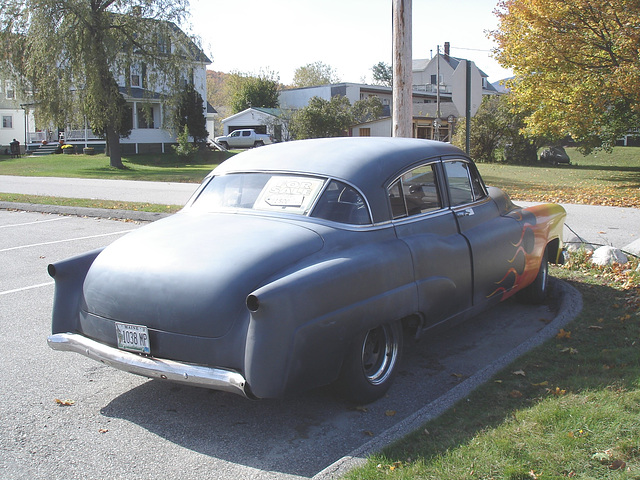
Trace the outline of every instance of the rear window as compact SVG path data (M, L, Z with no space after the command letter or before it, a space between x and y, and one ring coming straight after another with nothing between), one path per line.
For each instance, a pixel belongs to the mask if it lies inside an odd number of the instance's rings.
M341 182L320 177L264 173L241 173L213 177L190 207L194 210L212 212L236 209L277 212L310 216L340 223L362 225L371 223L369 212L361 194L352 187Z

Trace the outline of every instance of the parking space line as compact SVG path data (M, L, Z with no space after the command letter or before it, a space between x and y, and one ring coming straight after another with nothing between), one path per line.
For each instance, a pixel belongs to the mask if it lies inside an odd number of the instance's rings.
M97 238L104 237L112 235L120 235L131 232L136 229L127 230L102 234L76 238L53 241L34 244L24 245L2 249L0 249L0 253L10 251L27 248L56 244Z
M20 288L6 291L0 292L0 296L3 295L20 292L28 290L42 287L52 285L56 282L52 281L51 281L49 282Z
M57 217L59 218L54 218L45 220L41 220L16 224L6 225L0 225L0 228L16 227L44 223L62 220L65 220L72 217Z

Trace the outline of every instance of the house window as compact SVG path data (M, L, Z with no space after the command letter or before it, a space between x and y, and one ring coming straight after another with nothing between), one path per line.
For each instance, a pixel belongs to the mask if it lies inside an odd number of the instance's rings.
M12 117L11 115L3 115L2 118L2 128L11 129L13 128L13 124Z
M7 99L15 99L15 92L13 84L10 82L6 82L5 87L6 100Z
M154 108L146 106L138 106L137 111L138 129L151 129L155 128L154 123Z
M370 137L371 135L371 133L370 128L360 128L359 131L359 136L362 137Z
M157 38L157 44L158 52L163 54L167 54L170 53L170 42L169 38L165 35L160 34Z
M131 77L131 86L134 87L139 87L141 86L140 79L140 75L136 74L132 74Z

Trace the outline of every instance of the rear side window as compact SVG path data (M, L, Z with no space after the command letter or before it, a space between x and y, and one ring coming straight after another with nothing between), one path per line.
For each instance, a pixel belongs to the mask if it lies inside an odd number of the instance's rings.
M434 164L427 164L413 169L405 173L395 182L390 187L388 193L391 205L392 214L394 219L421 214L437 210L442 208L442 204L439 192L434 169Z

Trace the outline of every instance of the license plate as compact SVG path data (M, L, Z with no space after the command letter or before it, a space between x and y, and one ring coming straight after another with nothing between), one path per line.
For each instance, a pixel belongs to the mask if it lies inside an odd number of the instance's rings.
M116 323L117 344L120 349L142 353L150 354L150 344L147 326L136 325L130 324Z

